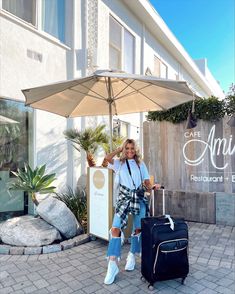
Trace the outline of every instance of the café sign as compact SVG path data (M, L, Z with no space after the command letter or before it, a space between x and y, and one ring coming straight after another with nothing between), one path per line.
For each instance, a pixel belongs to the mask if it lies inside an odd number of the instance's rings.
M209 159L211 163L215 170L220 171L224 171L228 168L229 162L224 161L222 165L217 164L216 161L217 157L223 157L228 159L228 156L234 156L235 152L235 146L233 142L233 136L231 135L227 138L215 137L215 125L213 125L210 130L207 138L203 139L200 131L192 132L185 132L184 136L187 140L183 147L183 155L185 164L191 166L198 166L203 163L205 159L209 154ZM215 177L211 177L191 175L189 180L196 182L224 182L224 176ZM232 174L230 178L232 182L235 182L235 175ZM192 155L191 149L197 150L196 154Z

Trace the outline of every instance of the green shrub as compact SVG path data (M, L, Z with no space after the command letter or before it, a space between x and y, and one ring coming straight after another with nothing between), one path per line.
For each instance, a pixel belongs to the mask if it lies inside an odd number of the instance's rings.
M232 94L227 96L225 100L226 104L226 108L228 116L229 115L231 115L235 113L235 93Z
M61 193L55 193L57 199L60 200L65 203L75 216L79 223L82 225L84 232L87 232L87 199L85 191L77 188L74 193L71 187L68 187L66 191Z
M197 119L201 119L207 121L214 121L218 120L223 117L227 113L228 113L226 100L220 100L216 97L212 96L208 98L195 99L195 115ZM188 111L192 108L192 102L188 102L173 108L166 111L159 111L149 112L147 116L147 120L152 121L161 121L165 120L174 123L179 123L186 120L188 115ZM234 105L234 99L230 101L230 111L234 111L235 106Z

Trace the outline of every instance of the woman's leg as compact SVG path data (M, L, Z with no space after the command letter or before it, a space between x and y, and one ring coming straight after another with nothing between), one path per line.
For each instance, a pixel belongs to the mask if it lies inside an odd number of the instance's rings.
M113 283L115 279L115 278L119 271L117 263L118 259L121 257L121 229L120 231L121 225L121 221L120 217L116 214L114 216L112 227L110 231L110 235L111 234L107 252L107 256L109 260L107 272L104 282L104 283L108 285Z
M145 217L146 213L146 206L144 202L142 200L140 203L140 214L138 215L134 215L133 218L133 229L131 237L131 242L130 251L128 254L125 270L129 271L134 270L135 264L135 255L136 253L140 254L141 252L141 218Z
M115 213L113 220L112 227L110 231L110 239L107 252L107 257L112 260L116 260L120 258L121 256L121 221L120 217L116 214Z

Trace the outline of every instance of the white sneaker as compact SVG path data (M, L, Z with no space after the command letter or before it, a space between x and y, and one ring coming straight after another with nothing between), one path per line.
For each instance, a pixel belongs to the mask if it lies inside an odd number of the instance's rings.
M109 285L113 283L117 274L119 273L119 269L117 265L116 261L113 260L109 260L107 272L104 282L104 284Z
M126 260L125 270L127 271L131 271L134 270L135 266L135 255L133 253L129 252Z

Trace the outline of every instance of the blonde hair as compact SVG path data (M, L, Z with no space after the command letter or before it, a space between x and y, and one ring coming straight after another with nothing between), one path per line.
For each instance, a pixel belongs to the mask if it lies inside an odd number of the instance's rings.
M136 143L135 140L131 139L128 139L123 143L122 148L123 148L120 158L120 160L123 164L127 158L125 152L125 151L127 144L133 144L135 150L135 154L133 159L135 160L138 165L141 163L141 157L140 153L139 148L138 148Z

